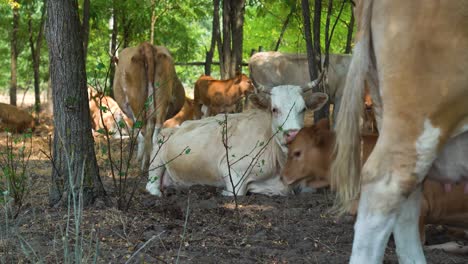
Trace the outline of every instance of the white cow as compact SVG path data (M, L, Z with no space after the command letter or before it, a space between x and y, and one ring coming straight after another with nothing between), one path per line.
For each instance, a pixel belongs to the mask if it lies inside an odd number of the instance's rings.
M232 182L237 186L235 190L238 195L243 195L248 192L272 195L286 195L289 191L288 187L281 182L280 171L286 161L287 148L286 143L304 124L304 113L307 107L313 110L318 109L324 105L328 99L328 95L321 93L303 92L302 87L287 85L273 88L270 94L263 93L251 95L252 103L262 109L252 109L242 113L228 115L227 144L229 148L228 156L223 143L223 122L225 117L223 114L196 121L186 121L179 128L164 129L159 137L158 142L154 142L152 157L155 157L150 167L149 178L146 188L151 194L160 195L160 189L171 184L185 186L200 184L224 187L226 195L232 195L234 190L232 186L228 168L228 158L231 165ZM190 149L190 153L177 156L187 148ZM162 136L169 138L165 143L161 145Z
M292 54L270 51L268 52L259 52L254 54L249 61L249 66L250 76L256 86L262 86L268 88L286 84L303 86L310 82L307 54ZM349 66L351 60L351 56L347 54L329 54L329 62L327 87L328 91L326 91L330 98L330 102L334 105L333 115L335 117L338 112ZM323 54L322 61L326 58Z

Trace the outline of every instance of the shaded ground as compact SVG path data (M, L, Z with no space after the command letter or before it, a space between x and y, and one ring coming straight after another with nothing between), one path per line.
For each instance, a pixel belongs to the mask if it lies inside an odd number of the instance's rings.
M111 198L110 207L99 201L92 207L84 210L81 231L76 234L71 215L70 237L65 239L68 212L66 208L49 208L48 203L48 192L51 164L40 150L47 152L48 132L49 127L42 126L34 133L33 152L29 166L32 188L24 206L16 220L6 219L2 210L0 218L0 261L4 263L33 262L62 263L65 256L74 255L65 252L66 240L75 243L75 234L82 239L83 263L91 263L97 253L97 263L155 263L187 263L347 263L351 249L353 230L352 219L337 221L325 212L331 204L332 196L326 192L315 194L310 193L286 197L270 197L259 195L249 195L239 199L239 210L237 215L232 198L220 196L220 190L198 186L185 191L171 192L165 198L158 198L150 195L144 190L145 182L139 183L131 209L126 212L115 209L116 199L109 174L106 168L105 156L99 156L104 181ZM468 263L468 256L460 256L438 251L425 251L429 263ZM389 244L384 263L397 263L393 243ZM430 231L427 240L441 242L441 232ZM0 138L0 148L4 147L5 142L3 134Z

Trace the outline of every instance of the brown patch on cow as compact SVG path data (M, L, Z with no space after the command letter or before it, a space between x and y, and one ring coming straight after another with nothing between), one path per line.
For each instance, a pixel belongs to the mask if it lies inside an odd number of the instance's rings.
M187 120L191 120L195 119L195 117L194 100L187 97L185 97L185 101L184 105L180 111L173 117L172 118L165 121L163 125L164 128L169 128L178 126Z
M106 130L112 133L115 133L120 130L118 129L125 130L127 134L129 129L133 127L133 121L121 110L116 101L100 92L96 91L92 86L88 86L88 93L90 112L93 130L98 131L102 129ZM125 121L125 127L118 128L120 121Z
M33 117L25 111L15 106L3 103L0 103L0 130L3 131L7 130L7 131L15 133L21 133L25 132L29 129L34 130L35 126L35 122Z
M242 97L254 91L254 87L251 80L244 74L239 74L233 78L226 80L217 80L209 76L203 75L196 81L194 91L194 97L196 117L200 119L202 115L201 110L202 105L207 106L207 111L206 115L209 116L215 115L221 113L226 113L235 112L236 108L236 103L238 103Z

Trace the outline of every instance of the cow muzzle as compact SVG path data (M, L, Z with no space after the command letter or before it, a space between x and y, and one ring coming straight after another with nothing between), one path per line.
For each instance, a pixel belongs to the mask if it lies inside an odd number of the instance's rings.
M284 138L287 144L288 144L293 141L295 137L298 133L298 130L294 129L290 129L292 130L285 131L284 136Z

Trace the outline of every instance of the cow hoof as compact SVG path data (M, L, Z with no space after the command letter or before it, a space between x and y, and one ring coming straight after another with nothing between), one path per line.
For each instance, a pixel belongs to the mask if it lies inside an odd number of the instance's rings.
M160 187L155 184L150 182L148 182L146 186L146 189L150 194L161 197L161 192L159 188Z
M233 192L231 191L223 190L222 193L223 196L233 196Z

